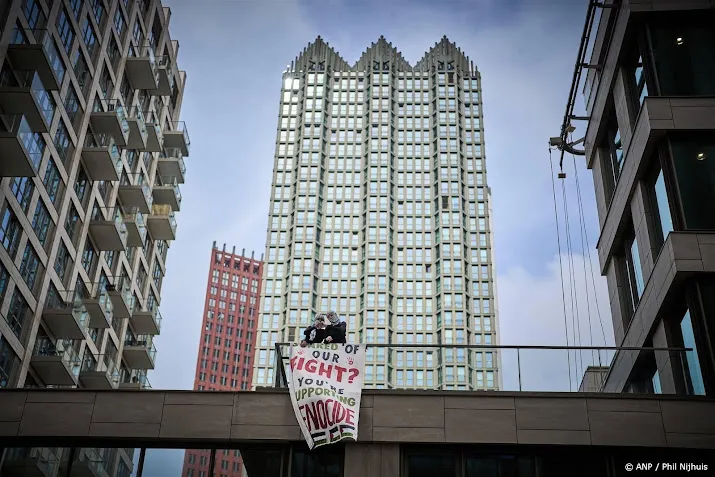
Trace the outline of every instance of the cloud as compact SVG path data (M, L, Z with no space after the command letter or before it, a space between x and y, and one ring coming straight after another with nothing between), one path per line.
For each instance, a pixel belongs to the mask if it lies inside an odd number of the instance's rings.
M546 273L536 276L521 267L513 267L497 277L500 332L500 343L508 345L599 346L613 346L613 336L607 288L604 279L598 272L598 264L594 253L591 260L575 253L572 259L572 268L567 254L562 255L566 310L566 323L564 323L564 311L558 254L546 266ZM607 365L613 353L584 351L567 353L563 350L525 350L520 352L522 390L569 391L569 363L571 370L571 389L577 389L587 365ZM504 385L506 390L518 390L518 371L516 351L506 351L502 357ZM574 280L568 280L572 269Z

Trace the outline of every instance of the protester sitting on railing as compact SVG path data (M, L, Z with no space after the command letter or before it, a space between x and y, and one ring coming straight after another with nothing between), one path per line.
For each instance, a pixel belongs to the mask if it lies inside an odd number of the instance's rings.
M304 332L305 338L300 342L302 347L315 343L346 343L346 323L341 321L338 315L333 310L326 314L317 314L313 325L307 328Z
M308 327L304 332L304 338L300 344L304 348L307 344L322 343L327 336L327 331L326 314L316 314L313 325Z
M327 328L327 332L328 336L326 337L325 342L334 343L346 343L346 322L340 320L340 318L335 311L329 311L326 316L330 324Z

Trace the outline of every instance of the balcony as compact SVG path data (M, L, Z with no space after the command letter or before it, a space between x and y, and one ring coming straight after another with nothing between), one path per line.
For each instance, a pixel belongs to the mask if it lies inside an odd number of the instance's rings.
M171 148L166 150L159 155L157 166L158 176L173 178L177 183L182 184L185 182L186 166L180 149L176 148Z
M131 316L134 305L134 296L131 290L131 281L120 278L116 278L116 284L113 286L111 285L107 287L107 292L112 302L113 316L120 319L127 318Z
M72 346L72 340L57 340L56 344L46 337L39 337L36 341L31 360L31 364L45 385L72 386L77 385L77 381L80 368L80 360L76 352Z
M160 332L162 317L157 307L153 310L135 310L132 314L130 321L131 326L136 333L142 335L158 335Z
M190 142L189 135L184 121L179 121L170 124L169 130L164 130L164 146L168 148L179 148L181 151L183 156L189 156Z
M32 132L45 133L49 131L57 107L50 92L46 90L38 73L34 71L13 71L9 69L5 69L0 76L0 108L7 114L25 116Z
M63 475L71 477L110 477L105 467L105 459L96 448L77 448L74 461L72 463L71 473L67 473L67 470L69 458L63 459L61 466L61 470L65 472Z
M96 107L92 112L90 116L90 122L95 133L102 134L108 134L112 136L118 146L126 147L129 135L130 129L125 109L117 99L112 100L101 100L101 107Z
M119 207L107 209L95 207L89 226L89 231L95 245L99 251L125 251L127 246L127 228L123 220L123 216Z
M145 370L131 369L132 370L122 369L120 373L120 378L119 389L152 389L151 385L147 377L147 373Z
M153 189L153 202L156 204L169 205L173 211L180 211L180 207L182 198L178 181L173 177L164 176L162 177L158 177Z
M99 134L95 135L87 134L85 145L82 150L82 158L90 179L94 181L117 181L120 179L123 166L120 151L112 135L104 134Z
M145 150L148 152L161 152L163 147L164 142L163 133L160 124L155 121L153 122L147 122L146 127L148 135L147 137Z
M175 82L173 73L171 69L170 60L169 56L160 56L156 58L156 62L158 74L158 85L156 89L151 91L151 95L162 96L169 96L173 93Z
M175 240L177 226L173 210L170 205L164 205L154 204L152 207L152 213L147 216L147 225L151 235L154 240Z
M140 47L130 45L125 70L133 89L154 90L158 88L159 73L154 52L152 47L147 45Z
M54 304L49 304L43 309L42 317L51 332L55 337L76 340L81 340L86 338L85 332L89 326L89 316L81 299L71 302L62 302Z
M153 203L153 198L150 186L145 183L133 185L131 184L120 184L118 194L123 206L132 208L136 208L137 211L144 214L149 214Z
M135 369L140 369L145 370L150 369L154 369L156 356L156 349L152 341L152 335L140 335L135 338L128 334L123 347L123 358L128 367Z
M0 475L10 477L52 477L56 476L59 468L60 461L57 455L49 448L34 448L22 447L20 448L8 448L5 453L0 470Z
M112 319L112 304L107 291L100 288L97 293L96 297L83 298L84 305L88 312L90 317L89 327L93 329L105 329L110 327Z
M13 66L18 69L28 71L37 71L46 89L55 91L59 90L66 71L51 34L48 30L42 29L28 30L28 35L16 28L13 33L10 46L8 45L7 54Z
M128 209L131 211L123 213L123 219L126 226L128 234L127 237L127 245L130 247L139 247L143 246L147 231L143 215L136 207L130 208L125 207L124 210Z
M0 114L0 156L2 160L0 164L0 177L36 177L45 147L40 143L40 134L32 131L25 117L21 115L8 115Z
M145 150L147 142L148 134L147 127L143 113L139 107L134 106L130 111L128 118L127 118L129 126L129 137L127 143L127 148L138 150Z
M118 388L119 382L119 372L112 358L106 355L100 355L97 359L86 349L85 354L80 371L79 376L80 382L84 388L95 389L114 389Z

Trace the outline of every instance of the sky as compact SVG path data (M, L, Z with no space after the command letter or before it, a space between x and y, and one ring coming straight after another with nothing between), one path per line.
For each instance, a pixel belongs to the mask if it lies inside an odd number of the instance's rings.
M178 63L188 76L181 114L188 127L191 142L176 241L171 245L161 299L162 331L156 342L159 357L150 381L155 389L192 389L212 242L259 256L264 252L282 71L318 34L352 65L381 34L399 50L407 61L414 64L444 35L457 44L480 70L482 77L487 170L492 199L501 344L516 345L567 345L593 345L613 344L608 294L599 269L595 248L598 232L591 173L585 168L583 157L565 157L566 182L555 180L549 166L548 139L559 134L584 21L588 0L220 0L163 0L171 8L170 35L180 43ZM564 366L564 351L522 357L522 385L536 389L548 382L569 390L568 365ZM177 452L149 451L144 475L180 475L181 459ZM517 387L514 356L503 356L505 389ZM590 364L597 356L571 356L571 386L578 386L576 363ZM572 255L564 231L564 194L568 210ZM559 254L553 193L560 216L561 249ZM578 176L582 204L580 208L575 184Z

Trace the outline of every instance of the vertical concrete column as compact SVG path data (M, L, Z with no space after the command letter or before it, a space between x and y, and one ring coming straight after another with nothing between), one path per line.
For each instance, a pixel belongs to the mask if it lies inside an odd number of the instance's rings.
M662 392L664 394L676 394L678 389L678 377L680 376L681 360L680 352L672 352L660 351L655 353L656 366L658 371ZM673 339L665 325L663 320L659 320L652 339L653 347L673 347Z
M633 126L635 122L635 114L632 107L628 89L628 85L630 81L630 73L623 68L619 68L614 76L613 97L618 125L625 153L630 143L633 133Z
M626 286L623 282L623 279L618 269L617 258L613 256L608 265L606 271L607 284L609 293L609 298L614 334L615 345L621 345L625 335L625 327L623 321L623 313L621 305L621 287Z
M636 185L634 193L631 200L631 210L634 230L639 252L639 256L644 282L647 283L654 266L651 235L648 225L651 218L649 209L647 189L643 181L638 181Z
M597 148L594 154L595 156L592 167L592 173L594 185L596 202L600 228L602 229L606 219L610 198L607 198L604 186L603 169L604 171L604 161L609 161L608 152L603 148Z
M345 445L344 477L392 477L400 474L400 448L399 444L366 444L356 443Z

